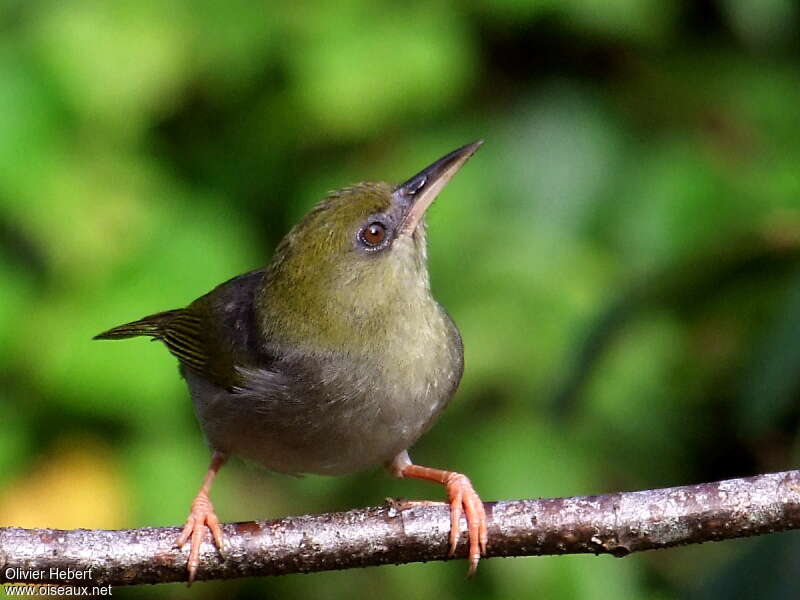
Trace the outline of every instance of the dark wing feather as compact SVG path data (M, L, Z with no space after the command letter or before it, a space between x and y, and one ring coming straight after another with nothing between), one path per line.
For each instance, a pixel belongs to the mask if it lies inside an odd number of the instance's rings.
M183 311L183 309L177 309L175 310L165 311L144 317L136 321L124 324L113 328L97 335L92 338L98 340L111 339L122 339L140 336L149 336L155 338L160 338L164 328L170 320Z
M171 310L145 317L137 321L119 326L98 335L94 339L119 339L138 336L149 336L164 343L172 354L178 358L183 368L188 369L221 387L232 390L240 383L240 374L237 367L248 365L254 366L263 363L265 359L260 350L257 321L254 312L254 301L263 281L264 269L242 275L225 282L184 309Z
M167 323L158 339L164 342L170 352L180 360L182 364L201 374L207 372L208 356L207 337L202 318L198 315L191 312L187 309L180 312Z

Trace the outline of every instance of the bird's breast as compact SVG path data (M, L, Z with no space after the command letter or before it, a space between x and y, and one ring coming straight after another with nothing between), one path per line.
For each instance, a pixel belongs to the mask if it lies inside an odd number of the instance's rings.
M460 336L448 316L437 305L435 313L426 315L423 322L402 322L362 350L335 349L307 351L281 348L276 359L267 365L241 368L242 385L232 392L220 389L190 373L187 378L202 426L215 449L237 454L279 472L334 474L352 472L388 461L415 442L435 420L455 392L462 374L463 358Z

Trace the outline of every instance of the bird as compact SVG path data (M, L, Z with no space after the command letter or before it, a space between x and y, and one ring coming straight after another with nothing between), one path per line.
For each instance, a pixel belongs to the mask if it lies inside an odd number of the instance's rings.
M481 139L450 152L398 186L381 181L361 182L330 193L301 219L278 244L267 266L230 279L185 307L156 313L98 334L94 339L112 340L143 336L162 342L179 363L179 372L187 383L197 418L212 452L210 464L176 544L179 549L190 543L187 569L190 586L198 574L200 545L208 529L220 554L225 546L221 526L209 496L213 481L230 456L237 456L279 473L294 474L344 475L380 466L396 477L431 481L445 486L450 510L449 551L453 556L459 541L461 515L467 519L469 575L473 575L488 543L485 506L465 474L412 463L408 449L431 427L456 393L464 368L462 337L453 320L432 295L427 264L426 212L443 188L483 143Z

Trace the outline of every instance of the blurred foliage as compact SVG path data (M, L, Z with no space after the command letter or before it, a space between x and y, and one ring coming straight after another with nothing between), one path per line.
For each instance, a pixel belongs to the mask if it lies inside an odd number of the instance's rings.
M0 2L0 373L0 526L125 527L182 523L209 459L175 362L162 347L139 340L110 344L91 343L90 336L117 323L186 304L218 283L266 262L279 237L326 191L361 179L401 180L457 145L482 137L487 143L430 211L430 260L434 290L460 326L466 345L466 375L455 403L413 452L419 462L469 472L485 499L585 494L696 482L797 466L800 375L800 10L793 0L574 0L263 2L80 0L69 2ZM615 559L577 556L485 561L474 581L464 581L462 562L196 585L192 597L258 597L507 598L532 593L544 598L796 597L797 535L785 535ZM282 478L236 462L224 469L213 495L224 520L245 520L379 503L385 496L439 497L440 489L371 472L344 478ZM185 587L168 585L115 591L115 596L188 597Z

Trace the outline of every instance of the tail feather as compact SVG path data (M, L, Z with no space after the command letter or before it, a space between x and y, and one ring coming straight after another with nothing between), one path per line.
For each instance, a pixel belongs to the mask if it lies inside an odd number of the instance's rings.
M128 323L115 327L97 335L92 338L97 340L110 339L122 339L140 336L148 336L159 339L164 332L167 324L179 314L183 312L183 309L176 309L162 312L147 316L139 320Z

